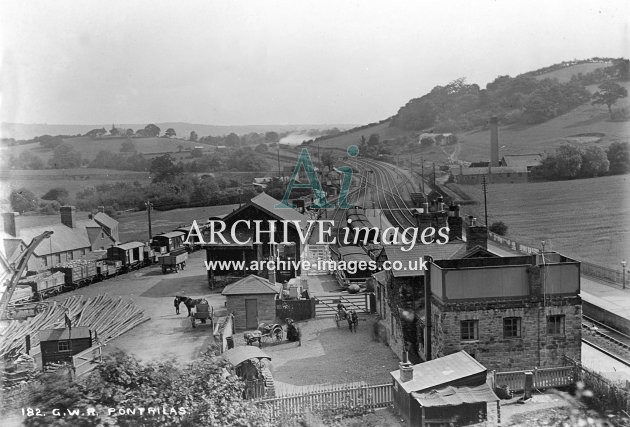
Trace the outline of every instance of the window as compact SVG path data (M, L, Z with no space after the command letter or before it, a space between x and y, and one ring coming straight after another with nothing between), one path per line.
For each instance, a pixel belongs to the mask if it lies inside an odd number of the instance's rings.
M74 259L73 254L73 252L71 251L69 251L67 255L67 259L69 260L73 260Z
M62 254L59 253L55 254L55 264L61 264L61 255Z
M504 338L517 338L521 336L521 317L509 317L503 319L503 326Z
M478 340L478 320L464 320L460 322L461 339L462 341L471 340Z
M565 331L565 326L564 328L565 320L565 315L551 315L547 317L547 334L552 335L564 335Z
M67 340L63 341L58 341L58 350L59 352L66 351L70 351L71 349L71 342Z
M45 255L44 257L42 257L43 266L46 267L48 266L48 259Z

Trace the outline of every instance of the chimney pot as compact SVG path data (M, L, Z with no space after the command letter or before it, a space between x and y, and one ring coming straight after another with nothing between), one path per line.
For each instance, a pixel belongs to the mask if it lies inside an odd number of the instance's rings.
M5 233L13 237L17 237L17 231L15 221L16 212L8 212L6 213L2 213L3 221L3 229Z
M413 380L413 368L410 362L406 361L408 362L400 362L399 367L400 365L400 381L404 383Z

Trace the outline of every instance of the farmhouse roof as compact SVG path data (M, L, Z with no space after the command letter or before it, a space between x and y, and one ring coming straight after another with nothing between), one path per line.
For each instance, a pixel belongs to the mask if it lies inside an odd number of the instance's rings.
M266 279L254 275L250 275L229 285L222 291L222 295L239 295L262 294L277 294L278 290Z
M106 214L102 212L98 212L95 216L94 214L94 220L99 224L111 230L117 228L118 224L118 221Z
M52 341L73 339L86 338L90 338L90 329L87 327L74 327L70 330L66 328L49 329L45 329L39 330L38 335L40 342L47 341Z
M444 388L423 393L412 393L412 397L424 407L458 406L464 404L468 404L490 402L497 402L499 399L487 383L473 387L458 387L448 386Z
M413 379L405 382L400 382L400 369L389 373L407 393L423 391L442 385L448 384L458 380L486 372L486 368L463 350L462 351L415 365L413 367Z
M46 231L50 231L54 232L51 236L36 247L34 253L38 256L44 256L52 254L86 248L90 248L91 246L85 227L77 228L70 228L62 224L55 224L46 226L25 228L18 231L19 238L25 242L30 243L32 239Z
M418 261L421 257L430 256L435 260L448 259L452 259L464 249L466 248L466 243L459 241L454 241L441 245L434 243L427 245L421 244L417 244L411 249L407 251L401 250L406 245L392 245L384 246L385 255L389 261L401 261L406 270L392 270L393 277L403 277L424 276L424 270L413 270L409 269L410 262Z

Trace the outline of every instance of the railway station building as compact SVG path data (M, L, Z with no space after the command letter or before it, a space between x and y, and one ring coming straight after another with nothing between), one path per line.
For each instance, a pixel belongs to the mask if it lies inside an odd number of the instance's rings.
M283 283L300 275L300 271L290 267L291 261L300 261L302 246L296 223L290 222L287 229L287 236L284 235L284 227L280 226L276 227L275 241L284 243L271 244L269 233L261 233L259 245L255 243L254 226L250 229L242 222L236 224L235 235L237 241L233 241L229 231L238 220L259 220L266 225L268 220L285 221L296 221L300 228L306 226L307 217L296 210L288 207L284 208L276 208L281 202L262 192L238 209L225 216L222 220L225 224L226 232L222 233L227 243L216 240L215 244L210 243L210 236L207 229L204 236L207 261L243 261L248 265L253 261L257 261L260 267L265 261L276 260L285 261L282 269L272 269L262 268L256 271L240 270L233 267L219 271L208 270L208 283L211 288L224 286L251 274L266 278L272 283Z

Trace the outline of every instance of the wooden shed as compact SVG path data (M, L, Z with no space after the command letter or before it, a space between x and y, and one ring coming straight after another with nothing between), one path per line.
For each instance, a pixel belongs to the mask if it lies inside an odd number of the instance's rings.
M228 311L234 315L234 330L256 329L259 323L268 322L274 322L276 318L276 310L275 301L279 293L278 289L266 279L254 275L250 275L242 279L229 285L223 290L222 294L226 296L226 303Z
M45 366L50 363L72 363L73 356L91 347L93 338L91 330L86 327L72 327L74 328L43 329L38 332L38 338L41 350L41 357L42 365Z
M184 246L185 234L183 231L173 231L154 236L152 240L151 246L160 248L161 247L165 247L167 253Z
M399 415L411 426L440 425L465 425L474 424L487 419L488 405L500 401L487 383L487 369L465 351L461 351L456 353L415 365L402 361L399 370L390 373L393 379L393 394L394 406Z

